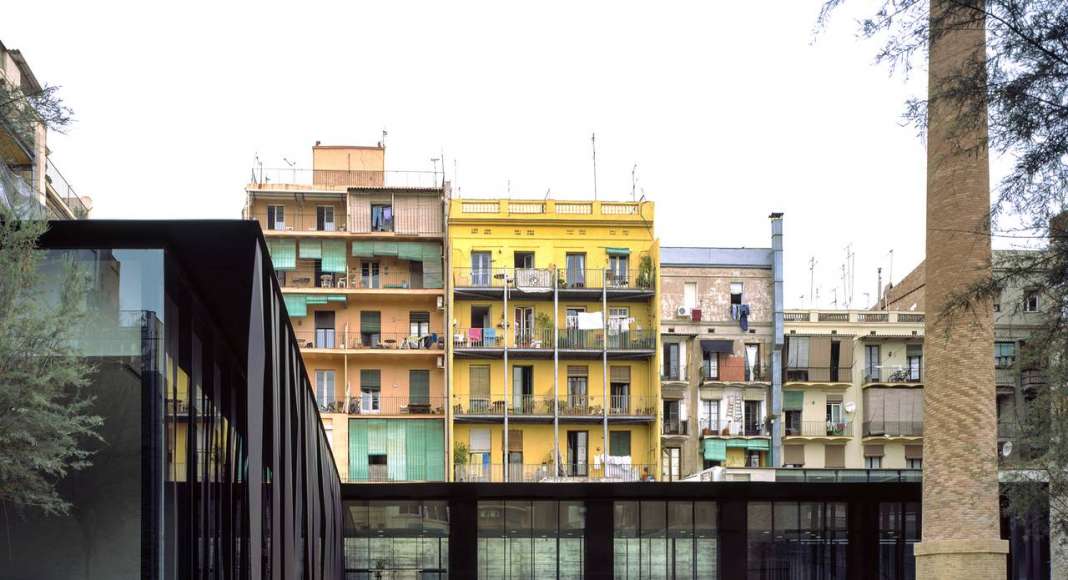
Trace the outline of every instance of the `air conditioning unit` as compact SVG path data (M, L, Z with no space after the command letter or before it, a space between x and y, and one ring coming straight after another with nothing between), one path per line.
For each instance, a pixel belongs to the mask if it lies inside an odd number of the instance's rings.
M444 308L444 297L442 296L438 296L436 302L438 311L439 310L443 310Z
M689 307L683 306L678 306L676 312L677 317L682 318L690 317L691 312Z
M441 369L445 369L445 360L443 356L438 356L437 359L437 367Z

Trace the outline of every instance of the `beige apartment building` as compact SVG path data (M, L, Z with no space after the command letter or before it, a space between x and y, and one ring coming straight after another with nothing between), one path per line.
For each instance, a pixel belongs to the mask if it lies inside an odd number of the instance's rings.
M28 120L40 118L30 111L26 118L17 121L13 119L0 119L0 203L11 205L33 200L35 207L43 208L45 217L49 219L86 219L91 208L91 199L79 196L51 159L47 142L48 132L44 122ZM0 84L4 89L5 99L17 99L21 96L39 93L42 87L20 50L9 49L0 41ZM9 115L22 116L17 107L7 107Z
M320 412L343 481L444 481L446 477L446 399L444 209L448 189L435 172L386 171L384 147L323 146L312 147L312 168L254 169L252 182L246 188L245 218L260 221L308 374L314 383Z

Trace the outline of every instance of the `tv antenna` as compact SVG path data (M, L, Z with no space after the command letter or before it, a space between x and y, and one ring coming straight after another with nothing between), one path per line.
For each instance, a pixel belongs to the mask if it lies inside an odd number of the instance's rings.
M810 257L809 263L810 275L810 290L809 294L810 302L810 306L814 305L813 301L815 296L814 275L814 269L817 262L814 257Z
M592 157L593 165L593 181L594 199L596 202L598 196L597 185L596 151L596 137L595 132L591 134Z
M632 201L634 201L636 194L637 173L638 165L636 161L632 168L632 189L631 193Z
M283 156L283 162L288 165L292 172L293 183L297 183L296 175L296 171L295 166L297 162L288 160L289 159Z

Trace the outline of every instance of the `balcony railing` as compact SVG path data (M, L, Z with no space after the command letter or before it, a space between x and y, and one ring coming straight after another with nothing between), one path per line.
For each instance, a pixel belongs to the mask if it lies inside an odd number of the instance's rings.
M852 366L840 366L836 367L822 366L795 367L786 366L784 374L784 381L789 382L851 382L852 378Z
M299 270L291 271L276 271L282 288L324 288L370 290L393 289L440 289L442 285L429 285L422 275L410 273L406 268L395 268L388 272L364 275L358 265L353 265L348 273L323 273L316 279L314 275L314 266L303 260L297 260Z
M864 383L920 383L922 376L921 369L900 365L877 365L873 366L867 365L864 368Z
M422 336L399 333L377 333L345 332L332 329L319 329L312 331L295 331L299 347L306 349L351 350L371 349L376 350L428 350L439 351L444 348L444 340L442 336L436 333Z
M560 463L555 469L551 463L539 464L467 464L454 466L454 480L460 482L506 482L504 475L507 469L508 482L536 483L541 482L605 482L642 481L655 472L655 466L644 464L626 464L622 461L616 465L612 463L595 467L593 463L583 464Z
M771 435L765 418L760 418L760 421L747 420L740 423L732 421L714 419L712 420L699 420L700 434L704 437L766 437Z
M46 164L46 180L56 193L64 202L74 215L76 219L84 219L88 217L89 209L77 194L67 180L58 170L49 158Z
M319 400L318 404L320 412L343 413L350 415L432 415L439 416L445 413L445 397L439 395L423 396L380 396L373 391L352 395L344 400L337 400L326 402Z
M768 382L771 380L769 367L757 365L751 368L747 366L744 369L742 382ZM717 372L713 374L711 364L706 361L702 363L701 372L702 379L706 381L726 381L735 382L725 378L721 367L717 367Z
M614 333L610 331L605 342L605 333L601 330L583 330L567 328L558 330L558 348L562 350L585 350L600 351L607 345L607 351L651 350L655 348L656 334L649 330L634 330ZM505 347L506 333L500 328L461 328L453 336L454 349L497 349ZM510 348L531 349L552 349L552 330L540 329L534 331L518 333L509 344Z
M921 421L865 421L863 424L863 436L912 437L923 436L923 427L924 423Z
M655 286L655 272L640 273L637 268L631 268L625 271L617 271L601 269L576 269L568 270L561 267L555 270L534 268L506 268L502 267L472 268L453 267L454 285L459 288L503 288L507 285L514 289L540 289L553 288L555 278L555 286L562 290L584 290L588 289L601 290L607 286L608 290L636 290L651 291Z
M787 422L785 426L785 436L820 437L851 437L853 430L853 423L850 421L802 421L800 422Z
M472 415L483 416L504 416L506 409L510 416L553 416L555 404L553 396L527 395L508 397L494 394L490 398L480 397L454 397L453 411L456 416ZM609 416L652 417L656 415L657 398L629 396L610 396ZM559 401L559 417L603 417L605 411L602 397L580 396L569 399L562 394Z
M665 418L662 425L662 433L665 435L677 435L684 436L689 434L689 421L684 421L677 417L673 417L671 418Z
M334 188L437 188L441 187L442 173L429 171L335 170L300 168L253 168L251 183L266 187L272 184L281 185L292 185L315 186Z
M330 220L321 219L317 208L297 209L287 206L281 220L270 221L265 210L253 211L248 218L259 222L264 232L289 232L295 234L311 232L322 232L326 233L343 232L358 234L395 234L403 236L425 236L434 237L443 235L442 221L443 217L441 207L402 209L391 218L373 222L368 214L346 216L343 206L335 208Z

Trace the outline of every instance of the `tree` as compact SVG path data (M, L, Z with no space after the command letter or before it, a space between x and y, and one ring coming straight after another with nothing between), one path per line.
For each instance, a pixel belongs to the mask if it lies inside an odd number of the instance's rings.
M950 301L943 312L929 314L944 317L969 308L981 299L998 298L1009 288L1027 288L1039 293L1044 320L1027 341L1028 352L1017 361L1018 366L1043 372L1047 386L1027 390L1025 409L1017 409L1018 433L1012 455L1021 469L1010 471L1011 478L1036 485L1007 486L1011 512L1025 518L1048 506L1051 511L1053 524L1068 532L1068 448L1060 443L1068 440L1068 319L1068 222L1056 219L1064 210L1068 188L1068 4L1062 0L952 0L955 18L970 14L986 20L987 60L964 68L939 87L929 87L931 97L949 99L963 109L986 114L958 116L973 123L952 128L951 135L961 136L961 148L983 119L988 123L988 147L1012 164L999 182L991 209L992 236L1049 243L1039 251L1002 254L991 279L976 284ZM943 30L942 22L930 19L930 0L881 0L876 11L860 21L859 36L881 42L875 61L908 76L917 64L926 63L933 30ZM927 99L913 98L906 103L904 117L923 134L927 123ZM818 18L818 30L828 25L831 15L846 0L827 0ZM1018 304L1002 304L1003 309L1022 307Z
M0 410L0 502L19 508L36 508L49 513L65 513L70 506L56 491L55 484L68 473L89 466L90 458L82 445L94 435L102 420L87 411L93 399L85 393L93 368L77 351L76 335L87 318L86 299L87 277L78 273L70 263L63 265L63 281L52 296L40 291L42 256L35 243L46 227L42 221L18 221L11 210L0 204Z

